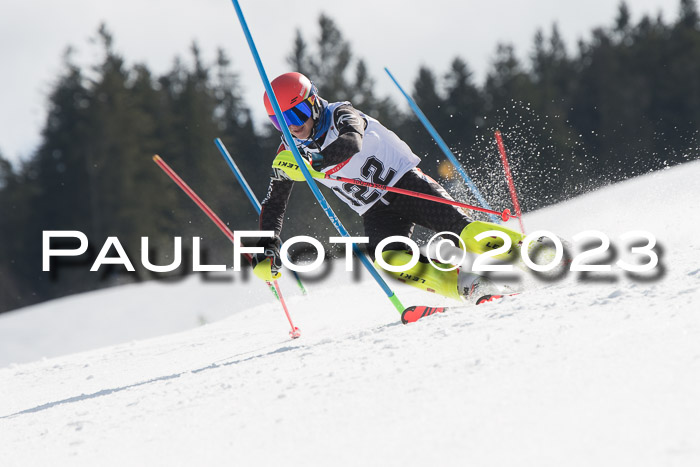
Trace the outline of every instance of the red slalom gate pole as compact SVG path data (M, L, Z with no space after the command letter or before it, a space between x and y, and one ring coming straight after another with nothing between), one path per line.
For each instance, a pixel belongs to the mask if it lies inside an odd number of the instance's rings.
M392 192L428 200L444 204L447 204L472 210L483 212L500 216L504 222L516 216L512 215L508 208L501 212L483 208L459 202L435 196L413 191L364 181L326 174L324 178L342 182L364 186L390 192Z
M234 242L234 234L228 227L188 185L179 177L169 165L165 163L159 155L154 155L153 160L192 200L219 228L229 239L232 242ZM300 337L300 332L299 328L294 326L279 286L276 280L273 283L267 282L267 284L280 302L291 327L290 336L294 339ZM249 253L244 253L245 258L252 263L252 257Z
M522 219L522 215L517 196L512 175L510 169L505 149L500 131L496 130L495 136L506 176L508 182L510 194L516 214L517 219L518 219L521 231L524 235L525 230Z

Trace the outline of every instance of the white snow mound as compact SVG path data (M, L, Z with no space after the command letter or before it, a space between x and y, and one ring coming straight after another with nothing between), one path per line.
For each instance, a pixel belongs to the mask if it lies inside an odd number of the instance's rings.
M308 284L310 296L300 296L288 276L282 283L292 316L303 337L289 340L287 319L264 285L250 279L214 284L192 277L179 284L143 284L70 297L0 316L0 355L4 364L84 350L78 353L12 365L0 370L0 465L534 465L538 466L585 465L700 465L700 213L700 163L696 162L621 183L529 215L524 219L528 232L543 228L570 238L585 230L600 230L609 236L620 257L631 258L618 237L627 231L646 230L657 236L660 263L653 275L641 281L618 269L581 280L573 274L510 299L459 309L404 326L381 290L363 275L360 283L336 265L325 280ZM436 297L401 286L396 289L404 303L439 303ZM177 330L182 332L141 340L123 341ZM187 330L203 320L210 324Z

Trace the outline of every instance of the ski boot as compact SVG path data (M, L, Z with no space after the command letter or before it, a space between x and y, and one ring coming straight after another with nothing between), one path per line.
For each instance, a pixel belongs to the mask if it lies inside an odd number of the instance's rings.
M472 301L484 295L500 293L497 286L486 277L459 269L446 270L454 267L453 265L440 263L439 261L432 260L437 267L431 265L427 257L421 255L416 265L404 272L385 272L402 282L423 290L461 301L465 300ZM390 250L382 252L382 257L386 263L396 267L407 264L412 259L411 252L400 250ZM376 261L375 265L378 269L382 269Z

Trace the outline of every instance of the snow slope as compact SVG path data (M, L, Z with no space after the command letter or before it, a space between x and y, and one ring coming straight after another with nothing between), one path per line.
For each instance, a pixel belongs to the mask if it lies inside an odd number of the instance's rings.
M76 312L74 329L63 334L78 341L100 320L99 310L106 307L116 328L166 321L168 311L182 327L205 310L220 309L230 317L195 329L0 369L0 465L112 465L135 464L176 465L427 465L698 465L700 461L700 258L700 216L695 206L700 194L700 163L692 163L616 185L526 216L528 231L543 228L569 237L591 228L607 233L623 258L625 249L616 236L630 230L648 230L658 237L661 262L656 275L639 281L619 271L582 280L572 274L509 300L456 310L405 327L376 285L356 282L336 266L325 282L310 284L310 297L294 296L292 283L284 283L293 317L303 338L289 341L283 312L271 301L255 306L243 303L252 296L270 300L262 285L237 280L223 289L191 279L177 286L148 284L65 299L0 319L0 337L8 338L8 322L31 338L29 328L60 313ZM405 303L434 303L435 297L398 286L397 292ZM119 292L136 314L119 315L114 303Z

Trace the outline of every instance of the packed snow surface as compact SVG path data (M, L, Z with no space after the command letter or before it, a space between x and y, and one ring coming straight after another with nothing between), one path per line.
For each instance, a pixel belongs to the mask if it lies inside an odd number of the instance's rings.
M700 213L700 163L695 162L619 184L525 216L527 230L547 229L570 240L581 231L598 230L610 237L616 255L600 254L594 261L611 264L618 258L646 262L619 238L624 232L644 230L656 235L660 264L651 272L635 278L614 266L610 273L574 274L549 282L540 282L519 296L479 306L467 306L406 325L366 273L357 280L336 263L324 279L308 283L309 297L301 296L288 276L282 284L294 322L302 331L301 339L289 340L287 318L264 285L252 279L213 283L193 276L177 284L147 283L70 297L0 316L0 457L0 465L525 465L548 466L575 465L700 466ZM431 295L399 285L396 290L405 305L446 303Z

